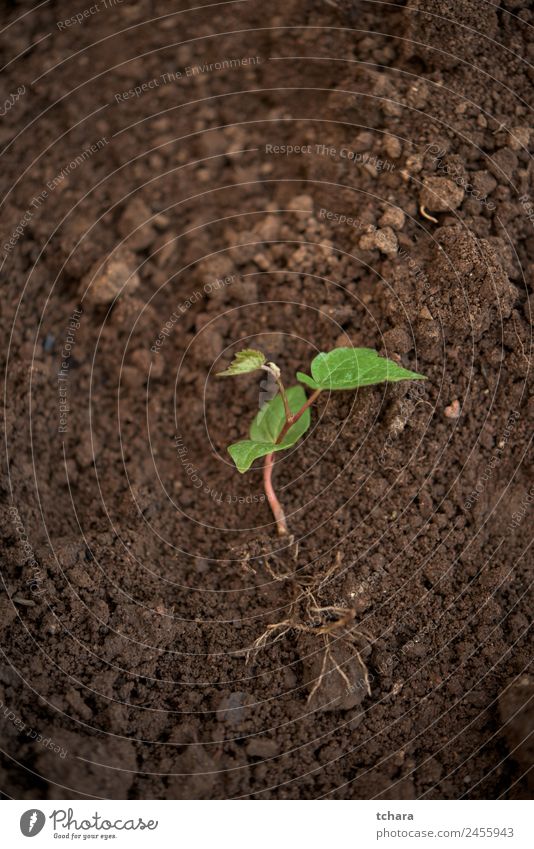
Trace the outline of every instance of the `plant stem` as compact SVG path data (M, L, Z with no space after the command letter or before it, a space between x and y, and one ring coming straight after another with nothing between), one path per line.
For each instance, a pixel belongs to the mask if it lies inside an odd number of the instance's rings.
M278 438L275 443L280 445L290 428L292 426L297 422L304 413L315 401L321 392L321 389L316 389L297 413L286 415L286 421Z
M280 377L278 377L276 381L281 395L284 407L286 422L292 418L292 415L284 385Z
M272 484L272 475L274 452L265 456L263 475L265 493L275 519L279 536L283 536L288 534L288 529L284 511L274 491ZM320 394L321 389L315 390L302 407L295 414L291 414L286 394L280 379L278 384L284 403L286 421L275 443L280 444L289 430L300 418L304 413L314 402Z
M287 395L281 376L279 367L274 363L268 363L261 368L273 377L278 387L283 403L286 421L290 420L292 415Z
M288 529L284 511L275 493L272 485L273 453L265 456L263 473L264 487L265 493L277 525L278 534L281 536L288 534Z

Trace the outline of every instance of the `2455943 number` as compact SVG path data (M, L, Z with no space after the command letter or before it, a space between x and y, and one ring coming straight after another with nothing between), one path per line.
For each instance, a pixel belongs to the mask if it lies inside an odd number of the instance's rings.
M475 838L479 837L480 838L510 837L514 837L514 830L510 827L506 828L492 827L478 827L472 828L466 827L464 830L464 836L468 838L472 837Z

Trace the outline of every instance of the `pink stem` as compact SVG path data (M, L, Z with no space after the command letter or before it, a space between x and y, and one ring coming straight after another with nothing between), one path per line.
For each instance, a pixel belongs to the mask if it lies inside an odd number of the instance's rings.
M322 390L318 388L307 400L298 412L287 418L280 434L275 444L282 442L289 429L296 423L308 408L312 405L319 395Z
M273 453L266 455L264 464L263 475L265 493L277 525L278 534L281 536L288 534L288 529L284 511L275 493L272 485Z
M284 511L274 491L272 484L272 475L274 452L265 456L263 475L265 493L277 525L278 534L281 536L289 534ZM298 412L289 417L286 417L286 421L275 444L280 444L290 428L295 424L316 399L322 390L317 389L310 397Z

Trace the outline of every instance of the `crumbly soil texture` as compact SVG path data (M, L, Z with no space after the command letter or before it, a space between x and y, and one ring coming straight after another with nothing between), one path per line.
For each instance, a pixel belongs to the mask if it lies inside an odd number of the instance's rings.
M527 740L534 684L529 666L529 557L534 497L528 459L532 425L532 313L534 309L534 120L531 106L534 11L525 0L421 0L384 4L356 0L206 3L102 0L75 14L67 2L23 3L2 3L1 232L3 411L0 544L1 550L0 788L6 798L394 799L525 798L532 755ZM279 538L263 493L261 463L240 476L226 451L229 443L247 436L249 422L273 389L254 375L224 381L213 378L240 348L257 347L279 365L289 386L317 352L340 346L367 346L428 377L424 384L406 382L320 396L304 441L277 456L273 477L292 535Z

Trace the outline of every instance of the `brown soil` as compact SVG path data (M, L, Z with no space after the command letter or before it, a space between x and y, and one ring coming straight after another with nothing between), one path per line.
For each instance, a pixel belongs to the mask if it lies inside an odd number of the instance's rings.
M4 110L2 121L2 322L5 362L5 447L1 483L2 667L0 675L1 789L7 798L514 798L527 796L529 669L529 546L534 495L527 465L533 413L531 374L534 267L534 182L530 153L533 12L524 0L409 0L396 6L353 0L228 3L193 11L194 3L124 2L66 26L71 3L3 3ZM290 380L319 351L341 344L374 347L429 377L421 392L408 383L319 398L304 446L277 458L275 480L295 539L280 543L262 494L261 467L241 477L226 454L227 443L243 436L264 392L256 380L216 381L212 375L242 346L260 346ZM348 623L325 636L298 587L313 584L317 605L349 609ZM267 627L292 617L291 628L278 641L243 655Z

